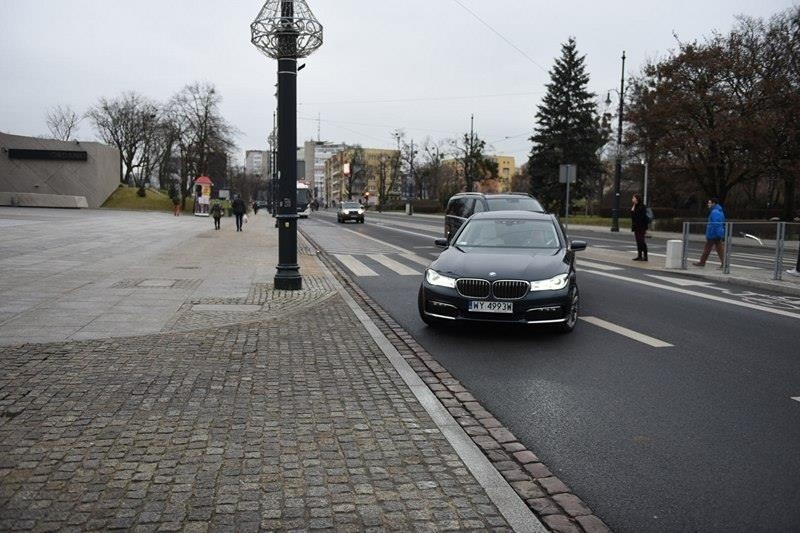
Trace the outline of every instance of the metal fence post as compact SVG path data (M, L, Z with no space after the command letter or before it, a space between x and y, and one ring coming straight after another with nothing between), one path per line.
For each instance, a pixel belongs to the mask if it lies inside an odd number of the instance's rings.
M732 230L733 222L726 222L725 227L724 253L724 257L723 274L730 274L730 262L732 242Z
M778 280L782 280L784 247L786 231L786 222L777 222L777 228L775 264L773 279Z
M687 260L688 250L689 228L690 222L683 222L683 235L682 237L683 241L682 246L681 269L685 271L688 267L688 262Z

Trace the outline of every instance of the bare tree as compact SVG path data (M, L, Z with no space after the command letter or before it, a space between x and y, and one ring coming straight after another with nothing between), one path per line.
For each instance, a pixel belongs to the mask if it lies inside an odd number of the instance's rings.
M234 147L233 136L236 130L224 120L220 111L221 97L216 91L213 85L206 83L195 83L186 86L171 99L169 106L169 115L178 132L177 141L181 164L180 169L181 191L183 199L191 195L191 177L208 174L210 158L214 153L227 153Z
M379 211L382 211L387 202L389 193L391 192L394 186L394 170L398 165L398 155L389 156L385 155L380 155L378 171L378 181L377 185L378 203L377 207Z
M77 130L81 117L68 105L59 105L49 109L46 116L46 122L51 138L64 141L68 141Z
M439 143L433 142L429 136L423 143L422 148L422 162L417 172L418 181L417 186L421 198L435 198L438 194L442 179L442 175L444 154Z
M352 201L354 193L359 197L366 184L367 172L367 166L363 148L359 144L348 149L347 156L347 160L349 164L349 173L346 177L345 188L348 199Z
M412 139L409 143L403 142L400 151L400 159L404 174L407 178L403 184L404 191L404 195L410 198L416 195L420 195L421 191L418 174L418 167L417 156L419 152Z
M149 99L134 92L126 92L121 97L114 99L101 98L97 105L93 106L87 113L88 118L93 122L101 139L105 142L113 145L119 149L124 170L122 181L132 185L136 184L142 186L146 177L135 172L143 163L142 157L148 142L155 133L157 125L158 108L156 104Z
M469 133L465 133L461 139L453 139L449 141L454 154L462 169L466 191L472 191L474 187L474 183L482 181L485 179L496 179L498 170L497 163L484 155L484 151L487 147L485 141L480 139L476 132L470 131Z

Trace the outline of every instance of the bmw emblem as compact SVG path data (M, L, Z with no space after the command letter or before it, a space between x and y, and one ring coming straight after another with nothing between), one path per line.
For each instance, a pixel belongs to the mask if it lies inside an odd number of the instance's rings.
M489 276L491 277L495 277L496 276L496 272L489 272Z

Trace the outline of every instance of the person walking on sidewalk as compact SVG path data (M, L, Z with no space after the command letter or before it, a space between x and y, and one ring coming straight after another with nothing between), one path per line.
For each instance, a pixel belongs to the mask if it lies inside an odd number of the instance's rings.
M720 206L717 198L710 198L707 203L710 210L706 230L706 243L699 261L694 263L695 266L704 267L707 259L712 249L715 249L720 259L720 268L724 267L724 248L725 226L725 216L722 207Z
M794 276L800 276L800 249L798 252L795 268L787 270L787 273Z
M215 230L220 230L220 220L222 216L222 209L220 203L216 201L211 208L211 214L213 218L214 222Z
M236 232L242 231L243 220L246 210L246 206L244 202L237 193L231 205L232 210L235 217L236 225Z
M648 261L648 251L646 241L646 233L648 225L647 209L638 193L634 193L632 197L631 218L631 228L634 233L637 249L637 256L632 260L637 261Z

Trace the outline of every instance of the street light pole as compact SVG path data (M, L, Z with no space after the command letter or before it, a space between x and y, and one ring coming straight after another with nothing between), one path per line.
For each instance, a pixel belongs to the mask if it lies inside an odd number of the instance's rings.
M296 210L297 196L296 156L297 128L297 59L307 56L322 45L322 26L314 17L304 0L267 0L251 26L251 42L266 55L278 62L278 199L277 217L279 253L277 272L274 278L274 288L281 290L302 290L302 279L297 261L297 214Z
M625 53L623 50L622 59L622 68L619 98L618 120L617 143L617 148L615 170L614 193L612 216L612 223L611 232L619 232L620 191L622 171L622 129L623 117L624 91Z

